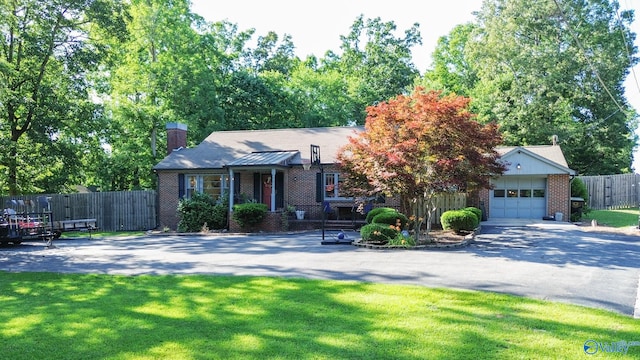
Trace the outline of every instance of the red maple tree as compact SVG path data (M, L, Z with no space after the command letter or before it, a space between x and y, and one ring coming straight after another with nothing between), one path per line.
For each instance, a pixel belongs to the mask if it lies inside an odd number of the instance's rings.
M365 130L349 138L349 143L338 151L338 161L345 178L343 188L355 196L369 196L376 193L383 193L389 196L399 196L417 218L426 221L427 234L429 233L437 195L454 192L464 192L490 186L490 179L503 173L506 167L498 161L499 156L494 148L503 142L495 123L479 124L468 108L470 98L445 94L435 91L426 91L418 86L409 96L402 95L383 103L368 107ZM420 237L421 221L416 221L416 235Z

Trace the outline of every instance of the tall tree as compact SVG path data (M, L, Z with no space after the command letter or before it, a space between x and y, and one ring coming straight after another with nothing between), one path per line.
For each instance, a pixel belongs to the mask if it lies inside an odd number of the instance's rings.
M419 218L426 218L427 235L430 229L431 218L435 211L435 197L439 194L455 191L468 191L489 186L491 176L498 176L505 170L504 165L500 163L495 148L502 140L494 123L481 125L468 110L469 99L453 95L443 96L438 92L425 92L419 87L412 94L400 96L367 109L368 114L364 131L349 139L349 143L338 152L339 163L346 176L343 188L357 195L380 192L390 195L395 195L412 205L413 215ZM421 221L416 221L416 236L420 237Z
M121 2L109 0L72 0L63 2L51 0L0 1L0 31L2 35L2 54L0 60L0 140L5 150L0 156L1 182L7 185L2 190L12 194L26 192L59 191L69 185L69 181L78 177L83 147L93 144L92 136L100 127L99 107L91 101L89 73L97 68L107 54L106 37L125 37L124 19L126 13Z
M474 98L474 108L482 119L495 119L500 123L506 144L525 145L548 143L553 135L558 135L570 166L581 174L609 174L629 171L635 144L636 115L625 98L623 83L631 67L637 63L636 50L633 44L636 35L629 30L634 14L630 11L620 11L617 1L601 0L564 0L542 1L510 0L486 0L477 18L477 30L469 39L465 53L467 63L473 64L479 80L470 95Z
M363 124L365 117L365 108L378 102L385 101L399 94L409 92L414 80L419 74L412 61L411 48L422 43L417 24L406 30L403 37L395 37L396 26L393 21L384 22L379 18L365 20L361 14L353 23L349 34L341 37L342 42L341 46L342 54L338 55L329 52L324 60L330 67L339 70L347 80L349 97L353 99L354 104L349 122Z

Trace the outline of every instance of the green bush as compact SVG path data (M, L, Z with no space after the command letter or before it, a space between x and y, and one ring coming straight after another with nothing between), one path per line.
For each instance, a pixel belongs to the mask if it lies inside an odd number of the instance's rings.
M388 225L382 224L371 223L363 226L360 231L360 233L363 242L373 242L386 244L391 240L396 238L398 236L399 232L393 228Z
M178 231L185 232L198 232L205 226L212 229L224 229L227 225L227 205L226 201L215 201L210 194L202 193L193 193L191 197L187 199L181 199L177 209L179 219L178 227Z
M369 211L366 216L366 223L368 224L372 223L373 218L379 214L385 212L396 212L397 210L392 208L386 207L378 207L380 208L375 208Z
M266 214L268 209L266 204L256 203L246 203L234 205L233 210L233 219L243 228L251 228L261 223L264 218Z
M388 211L382 212L377 215L372 219L372 223L384 224L396 226L398 225L398 222L400 222L400 230L405 229L409 220L405 215L401 213L394 210L395 211Z
M466 210L450 210L443 213L440 219L443 229L448 230L453 230L456 232L466 231L470 231L474 230L477 226L475 225L479 222L477 217L473 212Z
M482 220L482 210L478 208L474 207L467 207L461 210L471 211L472 212L477 216L478 221L475 226L476 228L480 223L481 218Z

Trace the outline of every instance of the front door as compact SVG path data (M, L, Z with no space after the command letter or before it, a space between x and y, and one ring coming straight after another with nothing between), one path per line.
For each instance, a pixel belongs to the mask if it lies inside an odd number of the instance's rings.
M271 175L262 174L262 203L266 204L267 205L270 210L272 206L271 198L272 192L272 179Z

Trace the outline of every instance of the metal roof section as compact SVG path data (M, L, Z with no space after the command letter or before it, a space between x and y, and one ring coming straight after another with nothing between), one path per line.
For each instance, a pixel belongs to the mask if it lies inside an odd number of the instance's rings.
M291 160L299 154L299 151L295 150L296 151L279 151L257 152L253 152L243 156L227 164L227 167L268 166L280 166L285 167L290 165Z

